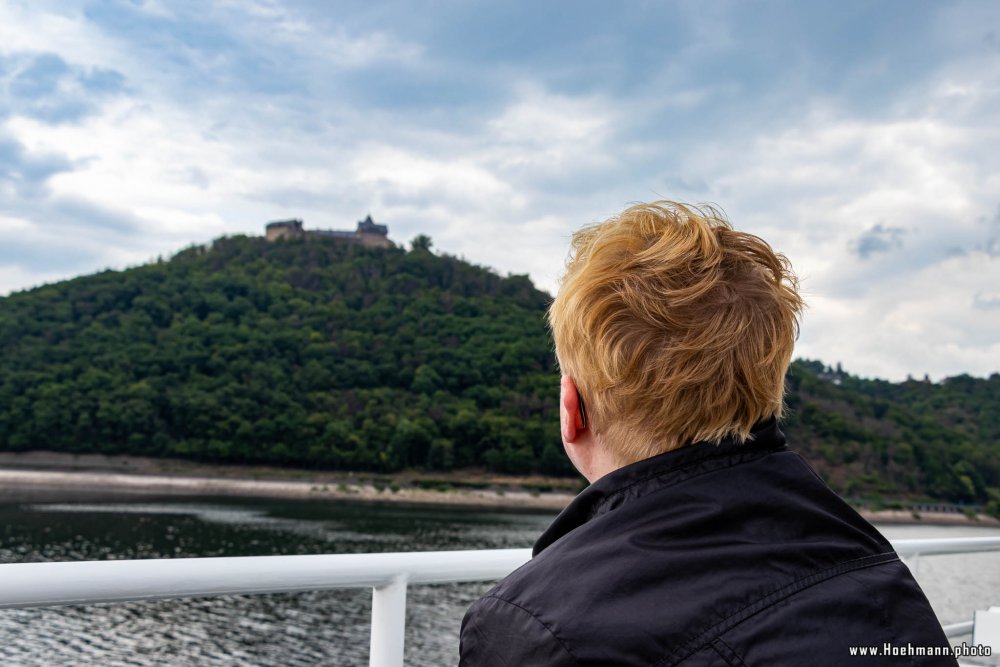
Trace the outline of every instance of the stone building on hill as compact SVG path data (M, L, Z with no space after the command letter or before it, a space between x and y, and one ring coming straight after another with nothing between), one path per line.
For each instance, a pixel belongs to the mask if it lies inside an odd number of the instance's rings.
M265 233L267 241L274 241L284 238L333 238L370 247L382 247L387 248L396 246L387 237L388 230L386 225L376 224L369 215L363 220L358 222L356 231L322 230L307 230L303 228L303 221L299 219L281 220L268 223L265 227Z

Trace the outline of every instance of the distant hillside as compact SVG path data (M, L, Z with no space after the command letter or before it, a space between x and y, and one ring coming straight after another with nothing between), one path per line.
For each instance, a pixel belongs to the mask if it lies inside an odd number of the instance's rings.
M502 277L456 258L430 252L429 238L419 236L412 250L377 249L320 238L267 242L262 238L232 237L183 251L170 260L120 272L110 271L0 298L0 449L114 453L384 471L413 467L438 470L478 466L509 473L573 474L558 441L558 380L544 314L549 297L523 276ZM962 376L937 384L864 381L812 361L796 361L789 374L789 439L835 488L850 495L928 496L962 502L1000 501L1000 374L984 380Z
M959 502L993 503L992 509L1000 511L1000 373L984 379L961 375L935 383L911 380L900 383L862 379L828 367L817 361L796 360L788 373L790 415L785 428L792 441L834 488L850 496L927 496Z

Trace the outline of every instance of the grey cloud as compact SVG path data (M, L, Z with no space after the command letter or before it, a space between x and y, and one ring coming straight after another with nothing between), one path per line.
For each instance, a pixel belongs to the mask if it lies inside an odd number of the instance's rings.
M985 294L981 292L975 294L973 298L973 307L982 310L1000 310L1000 294L996 293L990 294Z
M36 198L47 192L46 183L53 175L71 170L74 166L66 157L52 154L29 154L21 143L4 137L0 134L0 184L10 184L19 197L30 199Z
M49 179L56 174L71 171L79 165L65 156L51 153L33 153L28 151L22 143L0 133L0 209L8 214L37 221L39 226L73 230L109 230L117 235L134 236L141 231L141 222L138 217L126 212L116 211L79 197L53 196L48 186Z
M955 258L966 257L974 251L983 252L983 229L971 224L951 225L937 216L929 215L923 217L912 215L907 218L907 227L894 227L883 224L876 224L844 245L861 261L849 262L831 269L824 279L822 289L827 295L851 298L860 298L879 290L884 283L896 281L902 276L917 275L926 269ZM973 297L967 290L963 296L968 300ZM988 221L983 216L978 223L983 224ZM823 242L813 236L817 243Z
M125 77L120 73L111 69L87 68L71 65L54 53L17 53L0 57L0 88L5 94L0 97L0 118L18 115L29 117L52 124L68 123L77 121L96 111L98 103L102 98L122 92L125 87Z
M968 254L966 250L959 246L947 246L944 251L944 255L946 258L959 257L964 257Z
M211 181L203 170L198 167L194 166L185 170L183 174L184 178L189 182L195 185L202 190L206 189L211 185Z
M699 177L687 177L675 174L664 176L663 181L668 191L665 195L669 200L671 192L696 193L706 193L710 191L710 187L706 181Z
M68 198L41 198L34 201L16 200L12 202L0 198L0 207L5 213L35 222L26 230L0 244L0 266L16 266L35 276L66 276L90 272L98 267L116 264L108 259L110 250L134 247L143 243L141 221L135 217L83 200Z
M62 275L70 275L92 270L102 262L102 257L96 246L82 246L79 241L70 235L50 234L36 228L26 239L23 235L12 235L5 240L0 252L0 266L17 266L34 274L43 275L54 273Z
M81 75L79 80L88 93L95 94L116 94L125 91L125 77L119 72L114 70L95 68Z
M850 249L858 255L864 261L874 254L887 252L902 247L902 237L907 231L901 227L885 226L879 223L863 233L849 245Z
M116 3L89 3L83 13L87 20L107 33L123 36L129 41L130 55L138 61L167 69L153 73L152 80L158 88L168 87L177 95L187 96L193 89L202 94L234 96L251 93L275 96L293 93L303 95L308 92L302 79L302 63L294 59L299 53L306 53L316 43L306 37L297 53L284 53L283 41L272 39L276 21L278 26L290 10L276 6L270 20L264 20L265 27L257 31L246 32L256 3L212 3L179 1L170 3L170 16L164 16ZM151 82L143 80L142 84L145 88ZM327 9L328 14L340 15ZM173 76L182 71L184 76Z
M306 208L330 208L336 205L343 205L343 197L334 189L317 189L285 187L245 193L244 195L247 199L269 205L293 209L297 207ZM358 202L367 201L361 196L354 197Z
M984 251L991 257L996 257L1000 256L1000 205L991 220L983 220L988 225L984 247Z
M131 214L117 211L111 209L80 198L70 197L61 197L50 202L49 208L60 226L76 229L80 228L88 230L104 230L120 235L132 236L139 234L142 230L142 221Z
M14 97L26 100L35 100L54 93L62 79L70 74L70 69L63 59L54 54L43 54L33 58L13 76L9 85L9 91Z

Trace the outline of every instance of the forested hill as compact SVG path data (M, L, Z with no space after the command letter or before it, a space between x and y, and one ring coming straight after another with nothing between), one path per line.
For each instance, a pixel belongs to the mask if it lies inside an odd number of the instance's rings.
M947 378L937 383L915 380L897 383L855 377L817 361L796 360L787 375L789 414L784 426L792 447L800 450L835 489L851 497L918 497L922 495L964 503L990 503L990 511L1000 517L1000 374L994 373L987 379L963 375Z
M501 276L453 257L431 253L428 238L419 236L411 249L374 249L318 238L267 243L263 238L229 237L183 251L168 261L66 281L0 299L0 449L114 453L379 471L481 467L508 473L572 474L559 445L557 404L558 380L544 314L549 297L523 276ZM988 502L1000 489L1000 379L952 378L939 384L865 381L812 362L796 361L789 375L789 438L836 488L851 495L928 496L963 502Z
M548 471L565 470L560 453L553 359L543 317L548 297L523 276L502 277L458 259L432 254L425 239L411 250L366 248L328 238L267 242L262 238L232 237L183 251L169 261L118 272L104 272L0 299L0 443L7 449L114 452L240 462L294 463L337 468L393 470L411 466L446 468L483 464L503 470L527 469L538 463Z

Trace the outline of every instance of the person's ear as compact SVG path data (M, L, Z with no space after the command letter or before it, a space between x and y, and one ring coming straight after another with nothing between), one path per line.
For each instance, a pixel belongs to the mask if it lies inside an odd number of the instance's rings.
M561 377L560 406L560 413L561 435L565 442L575 442L579 432L586 428L586 423L583 413L583 405L572 377L565 375Z

